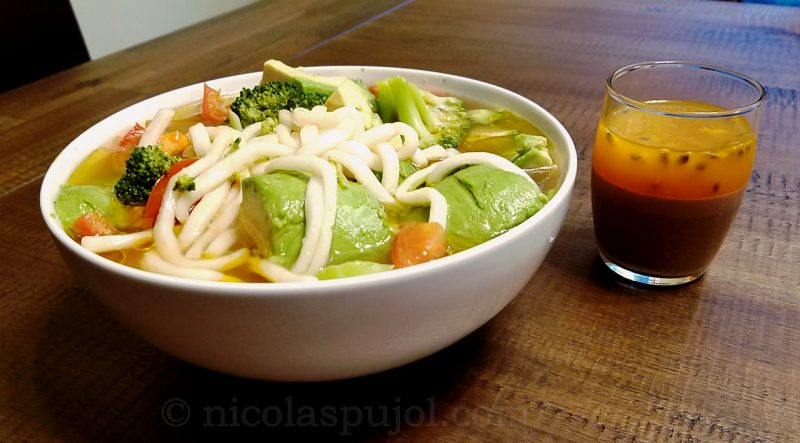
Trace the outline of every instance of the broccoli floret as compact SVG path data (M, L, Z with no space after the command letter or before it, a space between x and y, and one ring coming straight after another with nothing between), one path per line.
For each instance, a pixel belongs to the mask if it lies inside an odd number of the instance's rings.
M114 186L115 195L120 202L126 205L142 205L146 203L152 189L156 183L169 169L172 164L178 161L179 157L172 156L164 152L159 145L134 147L126 161L124 174Z
M400 121L406 123L416 130L420 137L420 147L425 148L434 144L438 144L445 148L457 148L471 127L472 123L463 101L454 97L440 97L428 91L420 89L415 85L402 77L394 77L377 82L378 90L379 115L383 121Z
M325 104L331 94L327 94L319 92L313 92L311 93L298 93L290 102L290 107L287 109L293 109L299 107L310 109L316 106Z
M182 174L177 178L173 189L180 192L187 192L195 190L196 186L193 178L185 174Z
M278 118L269 117L262 121L261 122L261 126L259 130L256 135L261 136L273 133L275 129L280 122L279 122Z
M277 125L278 112L283 109L291 110L298 107L310 109L318 105L323 105L330 95L319 92L304 92L298 84L286 81L270 81L251 88L243 88L238 96L231 105L231 109L239 118L243 127L270 119Z

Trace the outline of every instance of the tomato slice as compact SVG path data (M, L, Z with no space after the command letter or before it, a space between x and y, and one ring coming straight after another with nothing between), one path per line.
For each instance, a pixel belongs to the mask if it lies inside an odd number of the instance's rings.
M218 125L224 123L228 116L228 110L223 104L219 90L215 90L204 83L204 93L202 103L202 109L201 116L205 123L213 125Z
M157 181L147 200L143 214L143 219L148 226L152 227L155 223L169 180L181 170L195 162L199 158L195 157L193 158L185 159L177 162L172 165L167 173Z
M145 128L138 123L136 123L120 140L119 145L123 150L129 152L135 147L139 144Z
M445 231L439 223L409 223L402 225L393 242L390 255L392 263L396 268L404 267L422 263L445 256L447 252L447 245Z
M87 236L108 235L115 234L117 231L111 223L99 212L95 210L91 210L77 218L73 224L72 228L75 233L82 237Z
M373 84L368 87L369 92L375 97L378 98L379 96L379 90L377 84Z

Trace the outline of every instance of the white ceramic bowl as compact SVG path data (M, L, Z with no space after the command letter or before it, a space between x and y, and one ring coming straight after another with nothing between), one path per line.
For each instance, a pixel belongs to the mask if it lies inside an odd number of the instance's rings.
M133 105L99 122L71 142L52 163L43 181L40 196L41 212L64 259L89 292L98 298L119 320L146 340L166 352L194 364L222 372L261 379L303 381L339 379L369 374L406 364L448 346L483 325L511 301L535 273L548 252L564 220L575 181L577 158L574 144L564 127L540 106L522 96L496 86L463 77L425 71L379 67L332 66L307 68L310 72L364 79L368 84L393 75L401 75L418 84L469 100L510 110L531 121L552 140L560 160L561 185L551 202L531 218L496 238L471 249L421 265L371 275L328 281L293 283L211 283L164 276L126 267L85 250L67 236L54 215L53 203L59 189L80 161L107 139L129 127L135 121L147 120L161 107L174 107L197 100L202 94L202 83L171 91ZM260 72L208 81L213 88L222 88L224 95L258 83Z

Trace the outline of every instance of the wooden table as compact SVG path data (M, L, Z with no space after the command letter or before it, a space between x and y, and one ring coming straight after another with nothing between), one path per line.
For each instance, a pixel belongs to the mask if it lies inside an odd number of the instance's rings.
M470 0L400 2L296 0L259 4L0 95L0 289L0 441L72 441L288 438L444 441L531 441L784 442L800 440L800 34L800 9L717 2L564 1L560 0L489 2ZM155 93L212 78L257 70L268 57L296 65L341 64L391 65L444 71L485 80L524 94L553 112L571 132L580 154L579 174L570 214L546 262L518 297L492 321L455 345L421 361L375 376L330 383L286 384L241 379L200 369L161 353L125 330L76 283L56 252L38 212L38 190L44 169L67 142L104 116ZM600 109L605 76L617 66L648 59L689 59L728 66L759 79L768 88L754 173L738 218L710 272L696 283L675 289L652 291L621 284L604 269L594 250L589 195L591 141ZM186 410L192 415L184 425L176 426Z

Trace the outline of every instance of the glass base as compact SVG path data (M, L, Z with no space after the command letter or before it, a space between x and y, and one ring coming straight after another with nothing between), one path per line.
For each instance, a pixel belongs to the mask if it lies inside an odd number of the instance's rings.
M618 275L630 281L641 284L653 286L659 286L663 287L681 285L694 281L703 275L703 272L693 275L682 277L663 277L649 276L632 271L621 266L608 259L605 255L598 251L600 256L607 267Z

